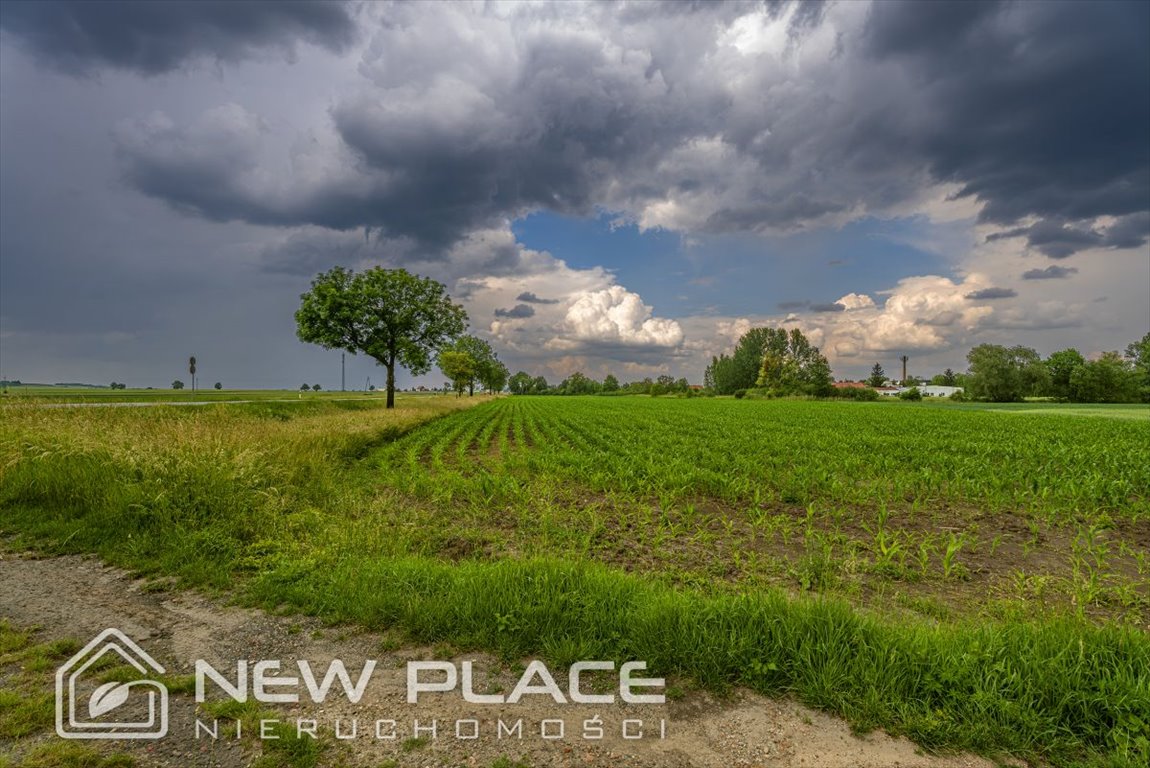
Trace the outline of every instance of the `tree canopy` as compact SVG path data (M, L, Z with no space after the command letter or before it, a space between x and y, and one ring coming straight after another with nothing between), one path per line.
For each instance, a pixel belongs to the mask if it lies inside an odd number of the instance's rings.
M474 381L476 369L476 362L470 355L463 351L451 348L447 348L439 352L437 359L437 366L450 381L455 392L460 395L467 389L470 383Z
M872 387L878 388L884 385L887 377L881 364L876 362L872 368L869 376L867 380L867 384Z
M1125 356L1133 368L1135 386L1140 401L1150 403L1150 331L1141 340L1129 344L1125 351Z
M340 267L335 267L313 279L311 290L301 296L301 306L295 314L298 337L303 341L317 344L328 349L340 349L354 354L365 353L387 369L387 408L394 407L395 369L397 363L417 376L430 370L432 356L438 348L462 334L466 326L467 316L463 308L452 302L442 283L398 269L372 268L359 273Z
M505 365L501 362L488 342L472 335L467 335L459 338L439 352L440 357L449 352L464 355L470 362L469 366L453 355L449 359L448 363L455 376L446 369L441 362L440 369L457 385L461 382L470 395L474 394L475 383L479 383L489 392L500 392L507 384L509 373ZM456 375L463 377L457 380Z
M1000 402L1021 401L1024 397L1043 394L1048 390L1050 378L1048 370L1035 350L1023 346L1008 347L991 344L982 344L973 348L967 356L970 367L970 377L967 388L969 396L979 399Z
M757 387L767 389L770 395L779 396L802 394L820 396L827 396L832 388L831 370L828 361L816 346L811 345L802 332L796 328L788 332L784 329L759 329L767 332L767 342L758 377L755 382Z

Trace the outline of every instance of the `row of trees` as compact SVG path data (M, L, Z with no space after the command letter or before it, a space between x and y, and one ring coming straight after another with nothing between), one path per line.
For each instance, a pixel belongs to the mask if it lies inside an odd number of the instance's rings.
M1088 360L1076 349L1070 348L1056 352L1044 359L1033 349L1021 346L1007 347L999 345L983 344L972 349L967 356L970 368L965 382L968 396L979 399L1001 402L1019 401L1026 397L1051 397L1072 402L1099 403L1150 402L1150 332L1141 339L1127 346L1124 354L1114 351L1106 352L1096 360Z
M177 380L172 381L171 388L175 390L181 390L185 388L185 383L181 380ZM111 389L124 389L126 385L113 382ZM212 387L217 390L222 390L222 382L216 382ZM320 385L315 385L315 389L318 391ZM307 385L303 385L303 389L307 387Z
M714 357L704 373L704 387L721 395L730 394L754 388L761 389L771 396L803 395L828 396L834 390L829 362L816 346L812 345L800 330L762 327L751 329L740 337L732 354Z
M508 380L508 389L512 394L521 395L549 394L553 395L640 394L657 396L671 394L684 394L690 392L691 388L686 378L677 379L665 374L653 379L649 377L622 385L614 375L608 374L601 382L587 376L581 372L575 372L554 387L542 376L533 377L525 371L519 371Z
M437 354L437 363L440 370L451 382L454 389L460 397L465 389L472 396L476 385L480 384L487 392L501 392L507 384L509 372L505 365L500 361L488 342L471 335L465 335L440 349Z

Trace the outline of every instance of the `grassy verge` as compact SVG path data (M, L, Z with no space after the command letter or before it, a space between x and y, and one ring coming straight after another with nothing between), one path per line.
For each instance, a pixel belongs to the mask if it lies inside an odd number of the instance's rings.
M427 421L473 404L467 400L441 398L399 398L395 410L384 409L379 402L326 401L209 406L202 409L44 409L20 406L4 408L0 430L1 527L22 533L61 552L93 552L141 572L174 575L191 585L229 586L235 573L258 568L266 558L297 553L298 546L334 522L326 511L357 507L363 500L361 484L348 481L353 463L374 448Z
M132 754L117 750L114 743L85 744L57 739L54 731L55 711L54 677L56 668L80 648L80 643L70 638L44 642L38 638L38 628L15 625L0 618L0 768L133 768L139 763ZM326 734L317 739L302 737L292 728L279 723L273 730L276 738L258 741L248 738L248 748L257 755L251 764L256 768L315 768L332 743ZM282 716L277 712L230 701L208 702L201 705L208 716L244 721L247 733L258 733L260 718L276 719ZM91 668L99 682L126 682L138 679L139 672L110 654ZM171 694L189 696L195 687L193 675L157 677Z
M623 400L503 400L414 429L468 400L404 399L394 413L353 403L216 407L203 411L17 411L0 426L0 529L53 551L96 552L112 563L202 586L235 589L249 601L379 628L395 627L422 641L496 650L508 657L539 656L559 665L583 658L644 659L660 673L686 675L716 689L739 683L767 693L787 693L866 728L883 727L933 748L1003 752L1062 765L1140 765L1150 758L1150 640L1141 625L1144 604L1136 581L1145 566L1146 495L1141 426L1114 421L1065 424L1004 414L847 404ZM1065 530L1066 577L1078 600L1101 601L1130 594L1132 615L1065 610L984 613L964 608L985 601L973 549L986 561L1027 555L988 527L1018 517L1048 539ZM926 582L943 593L973 583L955 599L960 609L879 615L890 605L822 586L855 583L866 598L876 589ZM734 553L769 555L791 536L800 546L780 568L729 570ZM972 539L945 538L924 550L925 529L955 524L970 527ZM1084 442L1095 452L1087 468L1070 448ZM1022 571L1022 587L1036 589L1042 573ZM913 580L915 551L925 556L921 579ZM788 585L832 596L785 595ZM1036 595L1019 593L1012 604L1026 606ZM683 555L669 563L654 556L664 551ZM1015 440L1006 446L979 442L993 437ZM1093 592L1072 579L1094 579Z
M55 713L53 682L56 667L79 649L79 644L71 640L37 642L33 629L15 626L0 618L0 768L20 766L24 768L132 768L136 763L130 756L54 739L45 741L42 737L53 732Z
M814 707L841 714L862 730L883 727L933 749L968 749L991 754L1001 751L1060 764L1141 765L1150 755L1145 714L1150 711L1150 643L1144 633L1127 627L1095 627L1071 620L1034 623L892 624L861 614L839 600L791 599L774 590L737 595L710 595L666 586L592 564L534 560L447 565L420 558L320 565L306 570L269 574L252 585L252 594L263 601L372 627L399 626L423 642L451 642L463 648L496 649L509 658L540 655L560 665L594 658L645 659L661 673L687 675L714 689L738 683L768 694L790 693Z

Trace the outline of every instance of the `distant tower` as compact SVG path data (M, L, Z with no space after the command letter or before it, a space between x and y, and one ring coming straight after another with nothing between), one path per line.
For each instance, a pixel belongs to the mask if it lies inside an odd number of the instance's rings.
M902 365L902 375L901 382L905 383L907 379L907 370L908 356L904 354L900 358Z

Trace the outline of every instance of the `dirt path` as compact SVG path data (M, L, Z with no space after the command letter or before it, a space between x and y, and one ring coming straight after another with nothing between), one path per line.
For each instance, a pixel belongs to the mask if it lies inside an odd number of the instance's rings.
M878 733L855 738L845 723L792 702L767 699L745 691L720 702L703 693L691 693L666 705L554 705L551 700L513 705L470 705L454 694L424 695L417 706L405 703L405 662L437 659L436 650L424 647L393 648L385 636L342 628L325 628L312 619L279 616L232 606L189 592L159 593L143 589L145 583L89 557L40 558L0 552L0 616L20 625L38 625L45 640L68 637L84 643L107 627L116 627L135 640L174 674L190 674L197 657L232 671L238 659L279 659L294 673L296 660L305 659L322 672L331 659L342 658L355 679L364 660L376 659L379 664L363 699L353 706L340 696L318 705L277 705L285 721L295 724L297 718L316 719L327 731L340 718L347 734L352 717L360 722L357 738L337 743L324 754L329 763L351 766L377 766L390 760L399 766L490 766L502 757L532 766L615 766L729 768L740 766L777 766L781 768L991 768L993 763L973 756L925 757L912 743ZM108 746L134 754L141 766L247 766L259 749L255 742L227 739L222 724L218 741L194 738L195 719L211 720L198 711L192 694L172 694L170 735L157 741L114 741ZM510 670L485 656L467 655L475 660L477 692L511 691L522 670ZM565 739L548 741L540 737L540 722L546 718L564 720ZM413 720L426 724L437 719L437 738L411 743ZM643 718L645 738L625 741L621 733L623 719ZM584 720L598 715L605 729L603 740L582 739ZM456 739L456 722L480 720L479 739ZM376 739L373 723L381 719L397 721L395 740ZM497 720L510 726L522 717L523 738L497 738ZM657 738L660 719L666 722L666 738Z

